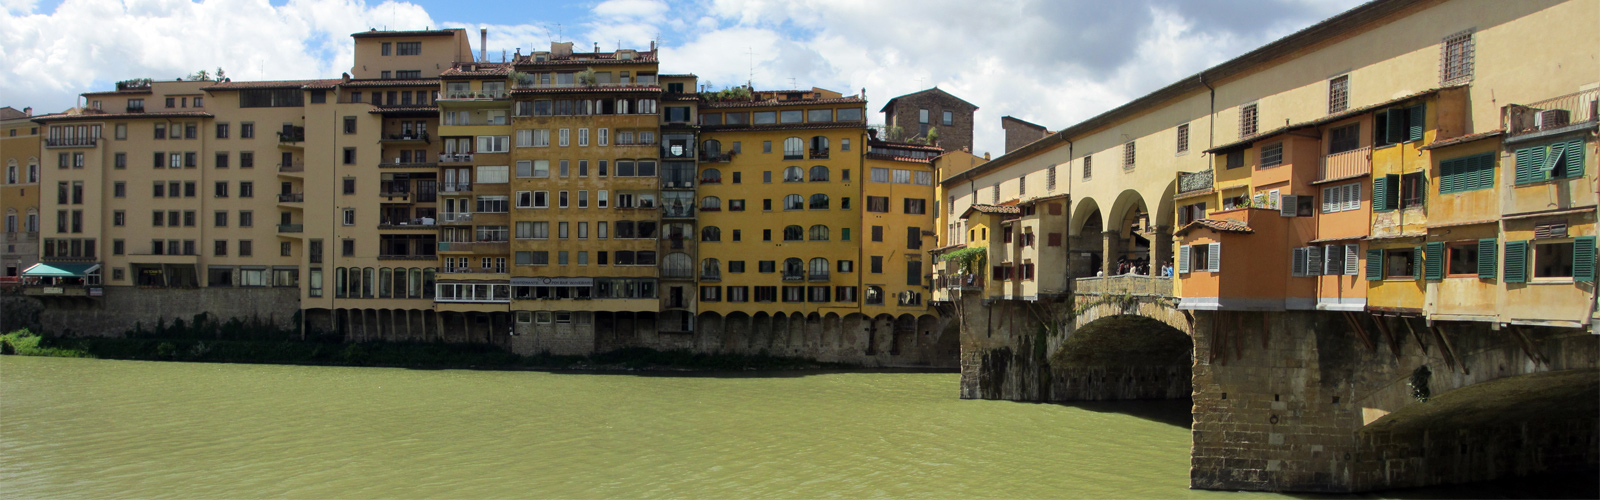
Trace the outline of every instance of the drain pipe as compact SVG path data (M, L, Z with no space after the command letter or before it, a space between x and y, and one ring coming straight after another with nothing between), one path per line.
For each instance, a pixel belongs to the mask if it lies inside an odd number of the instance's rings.
M1206 87L1209 93L1208 134L1208 149L1214 147L1215 113L1215 90L1204 78L1204 70L1197 74L1198 82Z

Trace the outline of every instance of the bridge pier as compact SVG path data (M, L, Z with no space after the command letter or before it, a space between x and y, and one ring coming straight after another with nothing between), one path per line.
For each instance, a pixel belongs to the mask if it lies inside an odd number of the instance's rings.
M1537 327L1468 322L1428 322L1419 317L1378 316L1363 312L1307 311L1179 311L1158 277L1110 277L1075 279L1073 298L1051 303L963 298L961 318L962 398L1036 401L1193 398L1191 488L1201 489L1326 492L1343 493L1470 482L1548 472L1600 472L1600 338L1578 328ZM1190 342L1173 343L1160 332L1184 332ZM1181 346L1176 364L1172 359L1173 346Z

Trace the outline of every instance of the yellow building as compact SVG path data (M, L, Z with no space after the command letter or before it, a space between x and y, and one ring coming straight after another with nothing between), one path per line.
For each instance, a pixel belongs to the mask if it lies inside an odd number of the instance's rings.
M925 313L932 297L930 277L935 267L929 253L935 245L937 233L936 213L939 208L934 192L935 172L931 162L944 151L934 146L869 140L864 163L863 199L861 229L865 236L862 240L862 312L870 316Z
M42 142L38 124L34 122L31 107L20 111L10 107L0 108L0 160L5 166L5 176L0 187L0 210L4 217L4 233L0 235L0 277L14 279L20 276L21 272L38 261L39 247L39 210ZM92 140L73 137L73 141Z

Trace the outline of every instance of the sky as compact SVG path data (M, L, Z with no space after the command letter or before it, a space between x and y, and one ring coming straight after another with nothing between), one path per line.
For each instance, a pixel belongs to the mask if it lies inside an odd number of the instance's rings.
M490 61L520 48L524 53L558 40L609 50L660 44L662 73L694 73L715 89L749 82L761 90L819 87L850 94L866 91L873 123L884 120L877 111L889 98L936 86L979 106L975 120L975 151L1004 152L1000 117L1013 116L1059 130L1360 4L1359 0L811 0L614 0L575 2L423 0L0 0L0 87L0 105L35 108L36 114L74 107L79 93L110 88L115 81L132 78L175 78L220 67L235 80L335 78L353 65L351 33L377 29L469 28L476 52L478 27L488 27Z

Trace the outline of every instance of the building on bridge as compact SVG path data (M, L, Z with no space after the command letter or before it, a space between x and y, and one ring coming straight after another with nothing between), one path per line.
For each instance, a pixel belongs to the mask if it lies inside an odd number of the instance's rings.
M935 266L938 300L952 305L962 326L963 396L1043 400L1130 398L1191 394L1195 405L1192 485L1199 488L1349 491L1479 480L1540 470L1593 470L1600 459L1594 426L1599 386L1595 316L1596 116L1600 68L1587 47L1600 46L1600 36L1586 25L1600 13L1597 0L1505 3L1483 0L1379 0L1351 10L942 179L939 254L964 257ZM1125 262L1153 262L1148 277L1128 272ZM1168 356L1181 343L1191 356ZM1176 277L1158 276L1169 261Z

